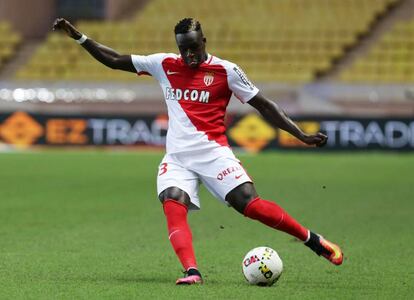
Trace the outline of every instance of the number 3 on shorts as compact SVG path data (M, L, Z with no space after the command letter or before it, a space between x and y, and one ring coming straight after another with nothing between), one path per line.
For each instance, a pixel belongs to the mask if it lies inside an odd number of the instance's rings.
M167 168L168 164L166 163L162 163L160 166L160 173L157 175L160 176L166 173L167 172Z

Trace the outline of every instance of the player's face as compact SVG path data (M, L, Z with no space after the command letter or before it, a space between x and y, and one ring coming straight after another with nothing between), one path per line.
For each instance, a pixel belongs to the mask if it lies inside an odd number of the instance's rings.
M207 57L205 51L205 46L206 40L203 35L201 31L191 31L184 34L176 34L176 42L181 55L183 59L185 64L192 68L197 68L201 63L205 61Z

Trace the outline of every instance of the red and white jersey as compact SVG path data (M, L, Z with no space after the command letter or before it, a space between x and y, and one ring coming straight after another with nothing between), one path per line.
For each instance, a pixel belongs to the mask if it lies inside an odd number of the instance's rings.
M258 93L258 89L249 81L241 69L233 63L208 55L207 60L195 69L190 69L179 55L161 53L145 56L131 55L133 63L139 75L145 74L153 76L159 83L162 89L168 109L169 124L166 149L167 153L175 153L210 149L221 146L229 146L225 133L224 119L227 106L233 92L242 103L246 103Z

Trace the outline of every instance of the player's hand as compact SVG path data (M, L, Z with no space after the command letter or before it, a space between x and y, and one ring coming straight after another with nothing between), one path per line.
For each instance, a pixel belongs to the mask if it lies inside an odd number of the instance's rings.
M326 145L328 138L325 134L319 132L316 134L306 134L302 139L302 141L308 145L314 145L318 147L322 147Z
M58 18L54 21L53 25L52 30L61 30L65 32L68 36L74 39L80 39L82 35L70 22L63 18Z

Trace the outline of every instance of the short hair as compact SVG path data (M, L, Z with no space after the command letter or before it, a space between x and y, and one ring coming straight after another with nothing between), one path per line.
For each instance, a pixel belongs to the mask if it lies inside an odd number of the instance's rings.
M201 25L199 21L192 18L184 18L177 23L174 30L175 34L184 34L193 31L202 31L201 29Z

